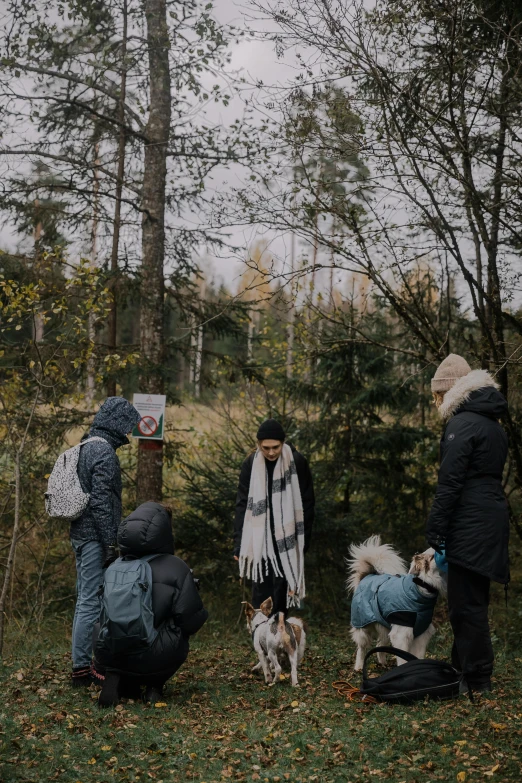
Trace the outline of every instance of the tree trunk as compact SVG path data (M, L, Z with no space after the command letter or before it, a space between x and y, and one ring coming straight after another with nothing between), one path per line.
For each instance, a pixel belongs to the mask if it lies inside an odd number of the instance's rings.
M289 381L293 376L293 356L295 329L295 314L296 304L294 295L292 290L294 282L293 277L295 269L295 233L292 231L291 240L291 249L290 262L291 266L290 285L290 294L287 325L287 341L286 364L286 376Z
M165 214L167 158L171 117L171 87L169 65L169 40L166 13L166 0L145 0L149 66L150 100L150 112L146 132L146 142L144 154L142 242L141 299L140 328L141 367L140 386L142 392L156 394L164 392L163 364L164 360L164 286ZM149 500L159 501L162 496L162 476L163 450L161 442L139 440L137 483L137 499L139 503Z
M15 497L14 520L10 547L4 576L4 580L0 597L0 658L2 654L4 637L4 629L6 609L7 596L12 575L14 568L16 549L20 526L20 453L17 452L15 458Z
M93 194L93 208L91 238L91 263L97 266L98 254L98 241L99 205L99 185L100 174L99 170L100 162L100 147L99 142L95 142L94 149L94 171ZM95 393L95 357L93 353L89 358L87 364L87 377L86 400L89 407L93 404ZM88 315L88 338L93 345L96 337L95 320L95 313L90 311Z
M28 434L39 399L39 392L37 392L28 420L25 431L15 455L14 462L15 493L14 516L14 520L10 546L4 575L4 579L0 595L0 660L2 657L4 637L5 613L8 593L11 580L13 574L16 551L19 536L20 526L21 482L21 460Z
M44 321L41 310L42 310L42 305L38 303L34 315L33 334L34 342L38 344L42 343L44 338ZM35 259L35 270L38 276L42 270L41 267L41 261L40 246L42 231L42 224L39 219L35 226L34 231ZM34 203L36 210L39 206L39 201L37 198Z
M195 399L199 399L201 394L201 378L204 330L202 325L199 325L196 331L195 339L194 368L194 395ZM206 280L203 280L200 287L200 300L203 304L206 294Z
M109 350L113 353L117 345L118 262L119 242L121 223L121 209L124 175L126 138L125 125L125 113L127 66L126 62L128 17L127 0L123 1L123 23L120 91L118 113L119 128L118 151L118 162L116 182L115 210L110 265L110 283L112 298L108 321L108 342ZM116 378L110 378L107 387L108 396L116 396Z

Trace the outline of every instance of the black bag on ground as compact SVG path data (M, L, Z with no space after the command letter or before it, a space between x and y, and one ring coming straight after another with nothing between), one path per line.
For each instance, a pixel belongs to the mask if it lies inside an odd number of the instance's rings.
M412 654L392 647L375 647L367 653L364 663L360 693L368 697L372 697L378 701L394 703L407 703L423 700L427 697L440 700L458 697L462 674L447 662L431 659L419 659ZM367 671L367 663L370 656L380 652L389 653L404 659L406 663L391 670L376 678L368 678Z

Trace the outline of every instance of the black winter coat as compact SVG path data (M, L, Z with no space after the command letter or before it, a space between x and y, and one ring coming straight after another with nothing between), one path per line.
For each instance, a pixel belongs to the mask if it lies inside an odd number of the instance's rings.
M462 566L500 583L509 582L508 542L509 538L509 519L507 503L502 486L502 475L508 451L507 436L497 419L507 412L506 399L496 389L491 378L483 371L474 371L467 376L467 388L462 378L456 393L452 389L445 395L443 405L451 417L445 429L441 442L441 457L436 494L427 523L427 537L432 541L437 535L446 540L446 555L449 562ZM476 375L480 388L468 389ZM490 381L485 386L484 375Z
M110 397L102 405L96 415L89 433L82 440L94 437L102 438L105 442L94 441L81 447L77 468L78 476L83 490L90 495L88 506L82 515L71 523L70 532L71 538L84 541L98 540L106 550L109 545L115 545L118 527L121 521L122 506L121 501L122 488L120 463L115 450L129 442L126 436L140 420L141 416L131 403L120 397Z
M122 521L118 531L118 543L121 556L132 555L139 557L150 554L159 554L150 563L153 578L152 597L155 627L159 629L158 635L151 648L127 656L119 655L115 656L100 643L96 644L95 655L97 661L108 669L144 679L149 675L167 678L176 671L186 658L189 650L188 638L199 630L207 620L208 614L204 607L190 569L184 561L174 555L174 545L170 515L162 505L148 501Z
M301 495L303 507L304 531L304 551L306 552L310 545L315 512L315 499L312 475L306 458L290 444L292 449ZM253 462L256 452L252 452L244 461L241 469L237 494L234 530L234 554L238 557L240 550L244 519L247 506L249 489ZM269 471L268 494L270 502L270 511L272 534L274 527L273 513L271 505L271 482L274 471Z

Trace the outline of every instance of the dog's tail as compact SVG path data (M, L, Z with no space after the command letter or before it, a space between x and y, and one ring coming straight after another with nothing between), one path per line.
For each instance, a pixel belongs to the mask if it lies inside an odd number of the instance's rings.
M349 551L350 557L345 559L349 574L346 585L349 592L354 592L362 579L369 574L407 574L406 564L390 545L381 544L381 537L375 534L360 544L354 544L350 546Z
M286 653L290 656L295 652L297 644L296 637L293 629L289 622L285 620L284 612L280 612L276 615L277 631L280 635L283 647Z

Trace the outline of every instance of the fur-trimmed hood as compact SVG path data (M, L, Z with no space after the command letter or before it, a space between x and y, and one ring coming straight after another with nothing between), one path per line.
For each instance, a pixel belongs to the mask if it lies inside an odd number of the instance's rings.
M449 420L458 410L462 409L495 418L501 418L507 410L507 403L504 397L498 390L498 385L494 380L490 373L484 370L473 370L461 378L445 393L443 401L438 410L439 414L444 421Z

